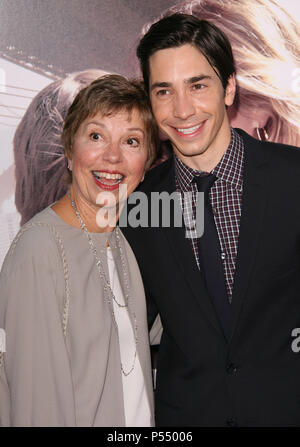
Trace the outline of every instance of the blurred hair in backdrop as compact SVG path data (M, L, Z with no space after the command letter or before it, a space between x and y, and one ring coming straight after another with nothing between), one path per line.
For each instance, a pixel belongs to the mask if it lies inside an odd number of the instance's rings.
M21 215L21 226L38 212L59 199L66 193L68 185L67 180L67 164L61 140L63 124L67 111L77 93L93 81L107 73L101 70L91 69L71 74L62 80L56 81L47 86L37 94L26 111L15 133L13 142L15 162L15 174L16 180L15 201L17 209Z

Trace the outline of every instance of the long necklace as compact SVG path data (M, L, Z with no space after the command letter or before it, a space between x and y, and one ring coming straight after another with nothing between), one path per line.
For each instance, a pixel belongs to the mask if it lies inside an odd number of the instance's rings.
M126 270L126 265L123 250L121 245L119 229L117 226L115 230L116 240L116 247L119 252L121 261L124 284L125 284L125 304L122 304L117 301L109 282L106 276L101 259L98 256L97 250L91 236L88 231L86 226L81 217L75 203L72 198L69 191L67 193L70 201L80 225L88 240L91 252L93 253L95 259L98 272L105 292L104 294L111 310L113 321L116 327L119 345L120 345L119 330L114 311L113 303L109 297L110 295L119 308L128 308L129 312L130 295L129 290L129 279ZM121 370L124 376L128 376L134 369L137 355L137 344L138 340L137 333L138 327L135 313L131 311L134 322L134 335L135 349L133 361L129 371L125 371L121 360Z

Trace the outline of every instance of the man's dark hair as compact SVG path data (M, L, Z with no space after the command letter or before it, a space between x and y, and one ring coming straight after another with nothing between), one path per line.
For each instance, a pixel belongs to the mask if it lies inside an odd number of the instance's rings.
M220 79L225 90L230 76L235 73L234 61L231 46L229 41L225 34L217 27L211 23L205 20L201 20L192 15L176 13L166 17L153 24L141 40L137 49L137 56L140 62L146 89L149 93L149 58L157 51L170 48L179 47L185 44L190 44L196 47L205 57Z

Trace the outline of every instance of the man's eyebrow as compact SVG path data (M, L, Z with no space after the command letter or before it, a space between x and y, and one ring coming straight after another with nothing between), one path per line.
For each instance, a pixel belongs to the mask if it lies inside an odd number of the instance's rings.
M208 75L202 74L191 77L185 80L184 81L185 84L191 84L204 80L209 80L213 77ZM156 82L152 84L150 89L151 91L155 89L156 88L168 88L172 86L172 83L166 82Z
M167 88L171 86L173 84L166 82L156 82L152 84L150 89L151 91L155 89L156 88Z
M211 80L212 78L212 76L202 74L200 75L194 76L185 80L184 83L187 84L191 84L204 80Z

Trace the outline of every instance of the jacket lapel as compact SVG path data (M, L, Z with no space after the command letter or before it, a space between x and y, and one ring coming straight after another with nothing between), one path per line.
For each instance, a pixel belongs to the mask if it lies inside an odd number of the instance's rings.
M187 283L195 299L202 309L207 318L218 332L225 337L210 298L208 294L195 260L190 241L185 235L185 227L176 227L171 223L170 228L163 228L161 231L166 238L173 256L172 256L181 272L181 276ZM166 174L162 179L158 188L160 192L165 191L171 194L176 190L175 179L174 160L173 157L168 161L169 164L166 170ZM174 269L174 275L176 274ZM181 298L186 299L186 297Z
M243 137L245 148L245 159L243 183L242 209L240 227L236 267L232 299L232 310L231 339L235 331L247 290L250 277L255 263L260 234L260 230L262 226L267 195L266 188L266 183L265 168L268 162L263 144L253 139L243 132L239 132Z

